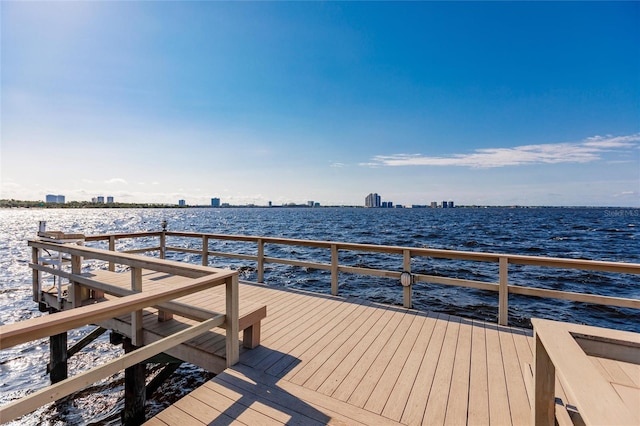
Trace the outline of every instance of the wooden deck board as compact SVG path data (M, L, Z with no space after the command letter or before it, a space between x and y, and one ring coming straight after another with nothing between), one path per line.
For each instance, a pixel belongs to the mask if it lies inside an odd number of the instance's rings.
M451 386L448 395L445 420L445 424L454 426L466 423L468 412L469 390L472 338L473 327L465 325L465 320L460 324L451 380ZM474 323L468 322L472 325Z
M344 401L348 400L359 385L361 381L377 357L379 352L383 349L391 335L392 331L397 328L404 316L396 315L392 316L390 321L385 326L383 330L378 334L373 342L366 350L362 356L345 377L332 396L337 399Z
M316 373L320 368L324 366L324 371L332 372L337 364L333 364L332 356L346 341L350 339L354 332L359 329L370 315L373 309L369 309L366 305L360 305L350 313L350 315L342 320L338 320L338 324L331 329L322 339L313 345L302 354L300 358L302 360L308 359L310 361L300 363L287 374L288 379L294 383L310 387L306 383L310 377Z
M510 331L499 333L507 389L510 406L511 417L513 424L525 424L530 422L530 410L529 401L524 383L523 371L519 361L513 335Z
M320 392L327 395L333 395L356 364L358 364L360 359L381 331L393 314L389 309L380 309L377 313L375 322L368 328L362 327L362 333L358 336L359 340L353 339L353 344L349 345L350 348L345 356L328 375L324 382L316 389Z
M354 315L358 312L359 305L354 303L349 303L347 306L341 305L341 309L320 327L323 321L315 321L314 326L314 332L305 339L299 342L297 346L287 353L295 358L300 362L288 369L290 365L271 366L266 372L280 377L285 369L287 380L297 383L304 381L304 377L298 380L295 379L301 365L309 365L309 362L313 360L315 355L324 348L331 344L333 340L342 331L344 326L354 319Z
M626 372L632 382L635 388L640 388L640 364L634 364L620 361L618 364L622 370Z
M345 361L356 345L360 343L363 337L373 326L378 321L384 310L367 307L365 312L359 318L360 322L352 324L351 334L344 332L342 341L335 351L331 348L325 352L334 351L323 360L324 353L318 356L323 364L334 366L331 368L317 368L309 377L303 385L309 389L318 390L328 379Z
M424 416L423 422L427 421L432 424L444 424L446 413L447 405L450 395L451 383L460 327L459 318L452 317L447 323L447 328L439 357ZM457 395L451 395L451 398L457 398Z
M322 332L322 328L326 326L326 322L316 320L324 315L321 309L324 305L320 305L313 310L307 312L291 325L289 329L285 331L279 340L273 345L279 347L279 352L295 356L301 354L306 346L302 346L306 341L308 346L317 336L317 334ZM271 368L273 373L277 371L282 372L285 370L285 366L276 367L277 362L282 363L282 357L277 352L253 365L258 369L266 369ZM336 315L344 315L343 309L340 309L342 303L331 306L326 306L328 309L325 314L330 318L334 320ZM263 344L268 345L269 341Z
M300 298L298 297L292 299L288 305L274 312L270 312L267 318L273 321L266 321L263 328L274 332L270 332L263 335L262 346L275 346L280 347L288 342L291 344L292 329L296 329L298 335L301 335L307 327L311 327L314 315L321 315L323 311L323 306L330 306L334 309L338 308L334 303L333 307L327 299L316 299L304 307L300 302ZM271 365L275 360L264 360L257 352L254 354L249 354L246 358L245 363L256 366L259 364L266 364ZM269 328L274 324L273 317L280 318L279 327ZM289 313L289 316L282 317L287 309ZM332 311L325 312L328 316Z
M348 401L352 404L360 407L364 407L371 394L378 388L378 384L392 357L397 350L404 336L408 333L415 318L415 315L404 315L400 323L391 337L381 349L378 353L375 359L358 385L358 391L353 393L350 397ZM381 412L384 406L384 402L378 401L373 401L373 409L369 411Z
M590 357L593 363L598 363L601 365L604 372L604 377L608 379L609 382L618 384L629 387L637 387L634 382L634 381L621 366L621 362L614 360L603 358Z
M472 424L485 425L490 423L489 410L488 375L487 372L487 358L486 335L484 323L477 321L473 321L471 348L468 406L468 424Z
M439 358L447 327L447 322L444 318L448 319L448 315L439 315L428 346L425 353L414 383L406 403L401 422L405 424L421 424L422 422L428 399L430 393L432 388L433 378L435 374L437 363Z
M188 414L188 419L206 424L342 424L346 425L395 424L413 425L426 424L520 424L530 422L530 408L525 379L526 367L532 363L531 332L447 315L421 312L367 302L241 282L241 297L249 302L267 304L268 316L263 320L262 345L241 354L240 363L226 370L153 419L168 424ZM617 375L637 371L632 367L615 369Z
M415 315L411 325L408 330L404 335L400 344L391 357L377 383L373 388L368 398L364 407L370 411L380 414L383 410L398 380L406 362L416 342L426 317Z
M409 355L398 380L396 382L383 410L382 415L396 421L400 421L404 411L407 400L415 382L416 377L422 363L424 356L432 335L436 320L433 314L424 317L424 322L414 345Z
M221 424L234 424L234 419L198 399L193 395L189 394L172 405L182 412L181 416L176 418L174 424L182 424L180 420L182 416L189 418L193 417L202 424L208 425L215 419ZM236 425L241 423L236 421Z

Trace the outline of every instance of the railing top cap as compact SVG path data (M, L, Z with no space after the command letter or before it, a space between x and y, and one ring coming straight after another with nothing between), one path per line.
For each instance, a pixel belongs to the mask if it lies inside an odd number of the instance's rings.
M72 244L62 244L37 240L29 240L28 245L32 247L49 249L70 254L76 254L85 258L102 260L130 266L153 270L183 276L196 276L215 275L220 278L230 276L237 275L239 272L228 269L215 268L176 261L161 259L135 254L117 252Z

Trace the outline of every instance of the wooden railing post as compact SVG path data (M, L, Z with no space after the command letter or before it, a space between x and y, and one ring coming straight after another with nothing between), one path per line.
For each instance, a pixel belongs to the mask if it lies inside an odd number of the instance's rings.
M499 257L499 300L498 323L501 325L508 325L508 257Z
M403 286L403 306L406 308L412 308L412 285L407 286ZM411 255L410 250L405 249L403 252L403 271L411 273Z
M139 347L143 345L143 310L138 310L131 313L131 338L132 344ZM135 292L142 292L142 268L132 267L131 270L131 290Z
M115 236L113 235L112 234L109 238L109 250L111 251L115 251ZM115 264L113 261L109 261L108 266L108 270L113 272L114 270L115 272Z
M163 230L160 235L160 251L159 255L160 259L165 259L166 253L166 232L167 231Z
M226 279L225 283L226 291L226 316L225 320L226 328L226 356L227 368L235 364L239 361L239 292L238 275L234 273L234 275Z
M202 238L202 265L204 266L208 266L208 253L209 239L207 235L203 235Z
M549 425L555 424L555 367L548 354L538 335L534 329L533 372L533 394L531 411L532 419L532 425L536 426Z
M264 282L264 241L260 237L257 241L257 282L262 283Z
M338 249L336 244L332 244L331 247L331 294L335 296L338 295L338 290L339 282L338 277L339 273L338 268L339 263L338 254Z
M34 268L32 271L33 302L40 302L40 293L41 283L40 285L41 276L40 271ZM32 246L32 264L37 265L39 262L39 255L40 249Z
M70 300L73 308L81 307L83 298L82 295L83 290L81 285L75 282L71 281L69 285ZM82 257L78 255L71 255L71 273L76 275L80 275L81 273ZM88 289L85 290L88 292Z

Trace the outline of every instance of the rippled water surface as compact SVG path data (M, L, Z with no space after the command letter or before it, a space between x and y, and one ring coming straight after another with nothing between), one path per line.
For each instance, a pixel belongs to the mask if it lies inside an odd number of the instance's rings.
M253 208L239 209L0 209L0 323L7 324L41 315L31 297L30 251L25 242L36 235L39 220L47 220L47 229L88 235L95 234L160 230L161 221L168 220L168 230L230 234L274 236L303 239L588 259L640 263L640 209L582 209L578 208L512 209L501 208L471 209ZM640 332L640 316L636 310L614 308L557 300L549 300L511 295L509 301L510 323L527 327L535 316ZM510 265L508 281L512 284L640 299L640 276ZM117 424L123 389L123 373L93 385L69 402L58 405L51 404L20 420L15 424ZM0 405L47 385L48 338L43 340L0 351ZM414 287L415 308L457 314L490 321L497 321L497 294L470 289L418 283ZM429 259L413 259L413 272L497 283L497 264ZM340 294L396 304L402 304L402 291L396 280L358 275L340 274ZM329 272L284 265L266 264L265 283L274 286L289 286L326 293L331 289ZM164 395L149 402L148 413L152 414L210 377L194 366L181 367L160 394ZM69 361L72 374L118 356L120 349L113 349L106 334ZM340 252L340 264L401 271L403 259L387 255L355 252ZM329 263L328 250L267 244L265 255ZM239 269L243 279L256 280L255 264L247 261L211 257L211 266ZM211 243L212 250L255 254L255 245L221 241ZM168 254L167 258L200 262L198 255ZM70 344L92 329L86 328L68 333ZM178 241L174 245L197 247L198 241Z

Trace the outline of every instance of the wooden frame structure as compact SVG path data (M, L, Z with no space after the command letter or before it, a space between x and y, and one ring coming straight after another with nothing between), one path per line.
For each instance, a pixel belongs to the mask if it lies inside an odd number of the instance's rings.
M86 236L85 242L107 242L109 250L90 247L39 241L29 241L33 251L33 300L40 302L44 295L39 285L41 273L50 273L68 279L70 283L64 309L73 308L68 311L0 328L0 349L40 337L50 336L88 323L107 322L116 316L131 315L126 324L135 343L144 343L141 328L143 307L156 306L159 320L189 312L176 298L211 287L225 285L224 315L213 309L201 309L191 313L194 319L202 322L171 336L164 337L103 366L63 381L21 400L0 407L0 422L9 420L38 406L74 392L90 383L174 346L214 327L226 327L228 367L239 359L238 333L243 324L238 311L238 272L207 267L211 255L257 262L258 282L264 281L265 263L277 263L331 271L331 295L338 295L338 277L341 272L399 279L402 273L410 272L410 283L423 282L488 290L498 292L499 324L507 324L508 298L510 294L555 298L630 308L640 308L640 300L509 285L509 265L527 265L632 274L640 274L640 264L428 249L260 237L160 231L155 232ZM314 381L315 375L341 373L353 375L337 366L334 373L321 371L330 349L336 349L332 357L351 355L338 346L338 341L346 344L349 339L337 337L340 330L356 320L364 322L371 318L394 316L396 322L390 324L380 319L380 324L393 333L401 323L403 333L392 334L384 345L379 333L370 333L371 346L357 345L365 351L379 346L379 354L370 354L370 373L400 376L401 363L393 363L393 369L377 368L378 360L391 360L398 344L408 354L413 344L426 345L426 339L407 339L420 331L409 326L422 318L410 309L388 307L383 310L350 306L337 298L319 295L313 300L307 295L292 293L291 298L304 299L308 306L297 313L299 321L287 318L293 309L289 299L280 301L265 288L256 290L260 304L269 299L280 309L281 321L290 324L294 334L284 334L285 327L267 333L269 348L261 347L244 358L243 364L268 365L266 379L276 373L298 385ZM469 385L481 363L504 375L507 368L522 374L513 355L527 357L527 339L513 336L513 345L502 331L510 328L498 326L495 336L490 326L471 321L472 328L462 327L466 320L451 319L431 324L427 330L444 338L416 353L430 370L436 369L430 358L447 360L449 373L462 376L462 381L455 380L439 369L433 372L434 383L447 383L451 386ZM553 422L549 400L553 395L555 367L564 361L555 359L556 331L544 331L547 323L533 320L537 327L534 351L534 410L531 418L538 424ZM492 263L497 266L498 282L487 282L411 273L411 263L415 257L422 257ZM399 257L398 271L342 265L339 254L346 251L381 253ZM326 249L331 263L325 263L265 256L265 246L272 244ZM127 286L117 289L110 284L82 273L83 262L90 259L108 263L106 274L115 274L124 265L130 270ZM148 270L185 277L185 282L163 290L145 289L143 274ZM40 250L62 250L71 261L66 271L39 263ZM230 253L211 249L210 244L216 240L252 243L255 254ZM126 252L116 252L118 239L159 238L159 246L142 247ZM164 259L169 252L201 254L202 266L169 261ZM391 390L386 380L381 387L375 387L359 361L354 371L363 374L372 395ZM524 386L512 384L515 376L496 380L509 389L513 386L522 401ZM114 300L83 306L101 293L119 296ZM360 402L358 406L376 405L353 392L344 403ZM412 286L403 287L404 307L411 308ZM477 345L466 344L477 337L479 343L486 341L486 348L475 358ZM259 339L260 327L249 332L249 346ZM332 324L311 320L317 306L319 318L333 318ZM174 243L173 238L196 241L186 248ZM595 331L580 331L582 337L576 338L572 328L569 335L576 341ZM488 355L500 352L504 367ZM158 251L160 259L135 254ZM468 355L461 355L457 348L464 341ZM311 396L310 389L295 387L296 391ZM493 387L493 375L486 371L489 388ZM582 400L579 394L570 394L571 402ZM371 327L357 327L356 333L367 332ZM570 379L561 384L566 389L572 387ZM313 344L326 334L325 344ZM594 353L593 345L586 351L581 343L583 352ZM441 403L442 396L438 393L433 398ZM250 322L265 317L258 313ZM284 326L273 319L274 328ZM347 369L352 364L335 363ZM458 373L457 364L466 366ZM507 344L503 352L503 338ZM298 326L305 331L296 332Z
M576 405L581 419L587 424L635 425L640 424L640 389L621 385L609 381L603 376L589 357L604 358L612 361L640 365L640 334L623 331L533 318L532 322L534 329L534 383L532 411L532 424L537 425L553 425L555 420L555 381L558 377L571 402Z
M142 309L152 306L171 306L172 300L218 286L225 286L224 300L226 310L222 313L212 311L200 312L199 323L140 348L117 359L78 375L61 381L21 399L0 407L0 424L30 412L44 404L61 398L82 389L90 384L143 361L217 327L226 328L226 363L228 367L237 363L239 358L239 314L238 273L234 271L211 268L92 248L82 246L41 241L28 241L33 251L34 262L29 265L33 271L33 299L40 303L46 295L39 287L42 280L39 274L46 273L69 280L69 293L60 312L12 324L0 326L0 350L48 336L55 336L75 328L97 323L126 314L131 314L131 331L132 341L135 346L142 346ZM97 293L112 292L113 288L99 281L90 279L82 274L82 263L89 259L98 260L128 266L131 272L131 290L115 299L95 303L95 299L88 300ZM141 277L143 269L190 278L170 286L148 290L143 290ZM70 258L71 272L65 271L53 265L38 262L42 250L61 253ZM57 294L53 300L57 304Z
M127 251L133 253L159 252L161 259L171 252L202 255L202 265L208 265L211 256L252 261L256 263L258 283L264 281L265 264L270 263L282 264L331 271L331 295L339 295L339 273L347 273L390 278L399 280L402 272L411 272L411 260L417 258L447 259L497 264L498 282L489 282L413 273L411 281L492 291L498 293L498 324L508 325L508 302L510 294L550 298L628 308L640 309L640 300L636 299L545 289L509 284L509 266L514 265L535 266L553 268L632 274L640 275L640 264L630 263L518 255L378 245L254 236L165 231L130 233L88 236L84 240L90 242L107 241L110 250L116 250L116 242L124 239L157 238L159 245ZM380 253L398 256L398 267L397 271L351 266L340 264L339 252L359 252ZM331 263L324 263L264 256L266 245L279 245L326 249L330 254ZM210 244L215 241L228 241L252 244L255 254L232 253L211 249ZM172 239L182 239L194 240L201 248L182 247L168 244ZM412 307L413 285L403 288L403 307Z

